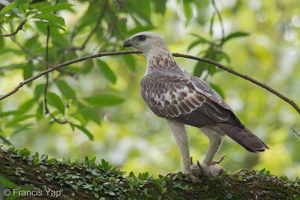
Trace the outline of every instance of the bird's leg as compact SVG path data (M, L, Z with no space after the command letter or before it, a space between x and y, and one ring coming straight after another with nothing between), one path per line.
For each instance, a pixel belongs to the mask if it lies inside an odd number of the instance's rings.
M183 173L189 175L191 174L190 165L190 158L188 142L188 135L186 130L184 124L183 124L171 119L166 119L166 121L174 136L178 146L181 153L183 165Z
M208 150L203 161L203 165L204 164L208 166L212 165L213 159L218 150L221 145L222 141L222 135L218 133L214 130L213 130L204 127L200 129L209 139L210 142Z
M190 164L191 172L192 176L199 178L202 176L206 176L209 177L218 175L225 170L224 168L216 165L217 164L218 164L224 159L225 155L218 161L214 161L213 159L219 148L222 142L222 138L223 134L221 134L215 129L211 127L202 127L201 130L209 139L210 142L208 150L202 163L201 164L198 160L196 164L193 163L192 158L190 158Z

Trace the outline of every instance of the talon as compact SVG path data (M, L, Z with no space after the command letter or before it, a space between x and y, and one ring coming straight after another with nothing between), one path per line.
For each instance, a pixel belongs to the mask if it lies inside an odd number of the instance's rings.
M191 174L187 176L191 177L190 178L192 182L192 183L196 184L194 183L199 183L199 178Z
M215 165L222 162L226 156L226 154L224 154L220 159L216 161L214 159L211 163L211 165L207 165L203 163L199 163L198 159L196 163L193 162L193 158L191 155L190 160L190 169L191 173L190 175L186 175L190 177L193 183L195 183L199 182L199 178L204 176L209 177L216 176L220 174L225 170L223 167Z
M203 175L205 174L205 170L204 169L199 161L197 161L197 165L199 168L200 174Z
M191 155L190 160L190 165L191 165L195 164L193 162L193 157Z
M192 176L199 178L205 176L209 177L213 175L212 174L211 171L210 166L204 165L206 164L200 163L198 160L197 163L194 164L194 162L190 167L190 168Z
M213 160L211 163L211 165L213 165L221 163L226 156L226 154L225 154L217 161Z

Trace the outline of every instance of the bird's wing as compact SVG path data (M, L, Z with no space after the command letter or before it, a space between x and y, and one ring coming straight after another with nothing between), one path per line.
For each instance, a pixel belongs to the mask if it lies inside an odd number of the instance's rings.
M221 122L226 122L233 119L233 123L238 123L242 128L243 126L233 113L228 105L223 100L207 83L196 77L187 75L183 73L164 71L153 71L144 77L141 82L141 92L143 98L151 110L158 116L166 118L172 118L180 122L197 127L201 127L209 125L215 125Z
M201 128L203 127L217 126L220 134L226 134L249 151L254 152L263 151L269 147L262 141L243 125L224 101L209 85L200 79L183 73L159 71L153 71L144 77L141 82L141 90L142 96L150 109L158 116L166 118L170 118L185 124Z

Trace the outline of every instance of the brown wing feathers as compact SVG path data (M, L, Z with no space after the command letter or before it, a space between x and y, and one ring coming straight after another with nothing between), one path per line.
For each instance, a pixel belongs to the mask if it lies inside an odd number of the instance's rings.
M189 78L182 72L181 74L177 72L175 73L163 71L153 71L144 77L141 82L141 92L143 98L149 107L158 117L171 118L183 123L186 124L197 127L210 126L210 125L217 126L221 129L223 133L227 135L246 149L251 152L264 151L264 149L268 149L267 145L263 142L242 124L229 107L217 93L208 85L202 80L192 76Z
M239 127L228 123L218 123L217 126L222 130L231 138L242 146L247 150L251 152L260 152L266 150L264 149L269 149L267 145L255 135L248 129L246 127L242 128Z

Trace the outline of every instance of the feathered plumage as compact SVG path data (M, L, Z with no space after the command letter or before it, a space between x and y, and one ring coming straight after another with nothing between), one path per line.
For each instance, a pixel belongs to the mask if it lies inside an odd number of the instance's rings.
M186 160L189 155L188 149L187 134L181 124L189 125L200 128L203 133L209 137L210 141L210 147L203 162L208 166L212 164L213 158L221 143L221 136L227 135L246 149L251 152L256 152L263 151L269 147L243 125L225 101L204 81L196 77L183 72L178 66L163 40L157 35L151 32L142 32L134 35L124 42L123 47L132 47L142 51L147 56L147 67L145 75L141 81L141 93L144 100L150 109L158 116L166 119L173 133L181 151L184 162L184 172L189 173L188 165Z

